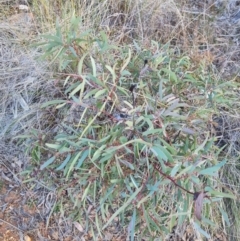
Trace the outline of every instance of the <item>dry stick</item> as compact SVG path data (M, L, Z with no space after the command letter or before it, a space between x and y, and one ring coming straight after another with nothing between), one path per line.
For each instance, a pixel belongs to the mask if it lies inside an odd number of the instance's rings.
M14 228L23 233L23 230L20 229L8 222L2 219L0 219L0 221L1 221L9 225Z
M14 177L14 179L19 183L17 184L21 184L21 181L11 170L5 163L1 161L1 164L5 166L8 170L10 173L11 171L11 173ZM11 181L11 180L10 179L10 181Z
M192 195L196 194L186 189L180 185L176 183L176 181L172 178L166 174L161 171L157 166L156 164L153 164L154 168L163 176L168 179L176 186L188 193Z

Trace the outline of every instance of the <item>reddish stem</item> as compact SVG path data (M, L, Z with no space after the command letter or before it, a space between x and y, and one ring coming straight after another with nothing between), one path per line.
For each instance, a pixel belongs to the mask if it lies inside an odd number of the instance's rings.
M158 168L156 164L153 164L154 168L163 176L168 179L176 186L188 193L192 195L194 195L194 193L186 189L177 183L176 182L173 178L168 175L164 173Z

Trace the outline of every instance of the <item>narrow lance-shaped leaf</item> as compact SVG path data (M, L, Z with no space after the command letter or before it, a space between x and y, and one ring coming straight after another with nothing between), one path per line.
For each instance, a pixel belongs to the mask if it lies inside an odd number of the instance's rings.
M153 146L151 149L154 154L159 158L161 158L166 161L168 160L167 156L165 154L162 149L163 148L161 148L158 146Z
M79 160L77 166L76 164L76 169L80 168L82 165L84 161L87 157L89 153L89 149L88 149L84 151L83 152L80 159Z
M179 170L181 168L181 164L179 163L177 163L173 168L171 171L170 175L171 177L175 177L176 174Z
M99 96L103 95L108 91L106 89L102 89L98 91L94 96L94 98L98 98Z
M106 64L106 68L109 70L112 75L113 80L111 81L114 83L116 79L116 74L114 70L114 69L107 65Z
M194 165L190 165L188 166L179 172L176 177L177 178L181 177L182 175L186 173L190 174L195 168L195 166Z
M46 102L40 106L42 107L40 108L44 108L48 106L57 104L66 103L66 100L54 100Z
M75 50L72 46L69 46L69 49L74 56L74 57L78 58L78 56Z
M212 167L210 167L200 171L199 174L205 175L209 175L214 176L219 170L226 162L226 160L223 161Z
M66 174L67 180L69 176L74 167L74 166L76 163L78 159L82 152L77 153L76 155L71 162L71 163L68 169L67 176Z
M81 83L77 86L77 87L73 89L69 95L69 97L72 97L73 96L78 92L84 88L85 83L83 82Z
M77 70L78 68L78 74L81 75L82 75L82 71L83 65L84 60L88 53L87 53L83 55L78 64Z
M131 52L130 47L128 53L128 58L127 59L123 65L120 72L122 73L122 71L126 68L130 61L131 57Z
M206 190L212 195L216 197L227 198L236 199L236 196L234 194L230 193L225 193L213 190L209 188L205 188L205 190Z
M50 148L58 150L61 146L62 145L58 144L46 143L45 145Z
M55 158L55 156L52 157L45 162L41 165L40 170L42 170L54 162Z
M136 208L134 208L133 215L129 224L128 229L128 234L129 234L131 239L129 240L134 241L135 228L136 222Z
M130 204L142 189L141 186L140 188L136 190L124 204L111 216L107 222L103 227L102 230L104 230L118 215L125 210L125 208L129 206Z
M207 135L203 143L200 145L199 146L194 152L195 155L197 155L199 151L202 151L200 150L204 149L205 146L208 140L209 134L209 132L207 132Z
M69 161L71 157L71 153L70 155L69 153L63 162L56 170L59 171L57 170L62 170L67 164Z
M218 207L226 223L229 228L231 224L230 225L230 221L228 215L223 209L220 205Z
M117 184L113 184L113 185L109 187L109 188L103 197L103 198L100 199L100 203L97 209L96 208L97 213L98 211L102 208L100 207L104 205L106 200L107 200L109 196L113 191L116 185Z
M55 42L59 44L57 45L61 44L62 46L62 42L61 38L57 37L59 36L51 35L42 35L40 36L46 39L52 41L50 42Z
M97 75L97 71L95 61L92 57L91 55L90 57L92 65L93 76L96 77Z
M208 239L212 238L211 237L208 233L201 228L198 224L194 222L193 224L196 230L200 232L202 234Z

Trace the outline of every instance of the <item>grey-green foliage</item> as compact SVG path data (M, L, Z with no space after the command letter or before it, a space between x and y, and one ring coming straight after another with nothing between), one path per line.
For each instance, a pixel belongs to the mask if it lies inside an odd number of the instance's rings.
M80 112L76 122L64 124L65 129L60 131L45 145L53 154L49 159L41 163L41 170L51 167L57 172L62 172L67 181L73 177L78 180L70 196L79 191L80 199L71 198L77 210L72 211L80 219L86 208L87 200L91 200L95 208L95 224L94 228L99 232L110 225L118 217L123 226L128 226L128 230L132 240L134 233L141 231L141 235L165 235L170 232L175 225L180 225L192 216L193 194L198 191L205 190L209 198L216 201L220 201L222 197L235 198L232 194L214 190L219 170L227 161L219 162L214 150L214 139L210 136L206 123L211 113L210 105L213 109L216 101L221 101L223 97L216 94L209 97L207 89L215 83L209 76L207 83L193 71L191 62L187 56L178 56L166 46L153 41L149 50L142 49L135 41L134 46L115 46L110 44L105 33L101 33L98 38L93 38L90 32L78 33L79 28L79 19L73 18L69 29L65 33L58 25L56 35L45 35L43 45L45 56L59 62L62 70L70 68L72 72L68 73L64 83L65 93L68 99L55 99L46 103L41 107L46 108L53 106L60 110L70 105ZM206 198L207 208L203 208L204 224L214 226L210 209L214 206ZM202 234L209 237L197 221L194 226ZM132 84L136 85L132 92L128 90ZM148 67L144 66L144 59L148 59ZM218 91L216 83L214 91ZM145 229L141 229L143 221ZM198 103L199 109L195 108ZM83 213L79 211L82 207Z

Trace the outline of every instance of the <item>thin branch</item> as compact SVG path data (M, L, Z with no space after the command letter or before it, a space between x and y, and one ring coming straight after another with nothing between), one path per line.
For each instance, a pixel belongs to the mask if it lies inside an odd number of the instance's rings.
M164 173L158 168L156 164L153 164L154 168L163 176L168 179L176 186L188 193L192 195L196 194L186 189L177 183L176 182L173 178L168 175Z
M0 219L0 221L1 221L14 228L23 233L23 231L17 227L6 221L2 219Z

